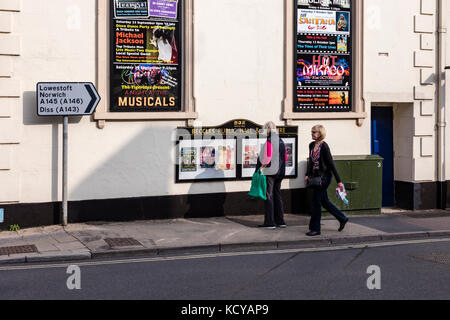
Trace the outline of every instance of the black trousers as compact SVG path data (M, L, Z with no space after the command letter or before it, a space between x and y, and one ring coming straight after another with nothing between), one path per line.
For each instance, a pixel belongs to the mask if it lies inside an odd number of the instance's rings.
M340 222L344 222L349 219L338 209L331 203L328 197L327 190L331 182L332 178L330 175L325 178L325 184L322 188L318 189L313 189L312 193L311 210L311 218L309 226L310 231L321 232L321 226L322 206Z
M267 199L265 202L265 216L264 225L270 226L281 225L285 225L284 216L284 211L282 198L281 193L281 185L283 178L278 177L274 176L266 176L267 186Z

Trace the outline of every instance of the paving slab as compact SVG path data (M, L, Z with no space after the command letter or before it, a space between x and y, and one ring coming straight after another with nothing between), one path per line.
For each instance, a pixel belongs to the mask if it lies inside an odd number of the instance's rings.
M95 241L83 242L83 243L86 247L88 249L92 252L97 252L97 251L101 252L104 251L111 250L110 246L103 240L97 240Z
M10 238L12 239L1 240L0 242L0 246L1 248L5 247L22 246L29 245L29 243L23 240L21 239L23 238L15 238L17 239Z
M56 252L60 251L60 248L56 247L55 244L51 238L50 238L45 241L46 240L35 241L28 244L32 245L31 244L35 245L38 251L42 253L43 252L52 252L56 251Z
M450 230L450 219L446 217L426 217L420 216L420 219L419 217L413 218L411 217L405 218L405 222L416 226L422 230L434 230L438 229L445 230Z
M0 234L0 244L3 240L12 239L16 239L21 237L17 232L13 231L1 231Z
M57 247L60 251L79 250L87 248L86 247L82 242L76 241L75 242L65 243L58 243L53 246Z
M49 236L58 243L67 243L69 242L80 241L77 239L73 236L69 235L64 232L64 234L49 234Z

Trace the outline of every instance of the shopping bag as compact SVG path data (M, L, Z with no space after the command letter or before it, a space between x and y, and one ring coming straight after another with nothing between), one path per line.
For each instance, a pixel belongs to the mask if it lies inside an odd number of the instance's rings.
M267 200L266 190L267 188L266 176L264 176L261 172L261 170L257 170L254 174L252 178L252 182L250 192L247 194L253 198Z

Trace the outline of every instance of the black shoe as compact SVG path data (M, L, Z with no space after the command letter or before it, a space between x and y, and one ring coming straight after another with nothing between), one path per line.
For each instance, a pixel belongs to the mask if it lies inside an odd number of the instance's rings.
M338 230L339 232L343 231L343 228L344 230L346 223L350 220L348 219L344 222L340 222L340 226Z
M272 230L276 229L276 226L266 225L258 225L258 228L263 228L267 229Z
M319 232L313 231L311 231L306 234L306 235L311 237L316 236L318 236L322 234Z

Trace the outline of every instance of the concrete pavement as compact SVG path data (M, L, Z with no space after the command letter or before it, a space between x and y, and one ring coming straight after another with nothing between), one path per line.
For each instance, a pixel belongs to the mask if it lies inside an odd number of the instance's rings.
M349 216L350 220L343 232L338 232L338 223L334 218L326 217L322 220L322 236L311 238L304 235L308 230L309 216L286 215L285 219L288 227L284 229L269 230L257 228L263 219L263 215L253 216L225 217L198 219L183 219L110 223L106 222L71 224L66 227L54 226L27 229L11 232L0 232L0 264L13 263L87 260L87 259L142 255L158 255L209 252L221 252L321 246L337 244L351 244L383 241L443 237L450 237L450 211L431 211L415 212L384 210L384 214L375 216Z

